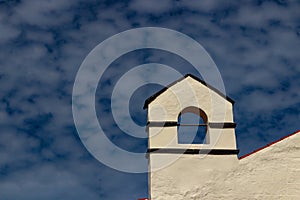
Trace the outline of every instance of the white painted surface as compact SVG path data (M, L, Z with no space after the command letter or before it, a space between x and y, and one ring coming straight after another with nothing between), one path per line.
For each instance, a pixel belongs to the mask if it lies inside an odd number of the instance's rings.
M236 155L206 155L204 158L199 155L159 154L155 154L151 153L149 157L149 193L151 196L151 200L194 200L205 199L209 200L220 199L290 199L300 199L300 133L299 133L239 161ZM169 121L177 121L178 116L183 109L190 106L201 108L206 114L208 118L208 122L233 122L233 117L232 104L224 98L209 88L190 77L187 77L171 87L159 96L148 105L148 121L162 122ZM200 148L223 149L236 149L236 141L234 128L224 129L216 129L208 128L209 144L196 144L190 145L178 144L177 127L149 127L149 148L182 148L189 149Z
M153 199L183 199L186 192L195 187L205 187L213 178L237 165L238 160L236 155L224 155L220 156L214 155L207 155L201 158L201 155L196 155L164 154L161 153L157 154L150 154L149 161L149 167L151 172L149 176L149 193ZM177 121L179 115L184 109L191 108L199 108L205 113L208 123L213 122L233 122L232 104L226 99L206 86L191 77L187 77L172 86L151 102L148 106L148 121L160 122ZM207 127L207 144L178 144L178 140L177 127L153 127L149 126L148 130L149 134L149 148L157 148L164 149L168 148L185 149L236 149L235 133L234 128L223 129Z
M188 158L188 156L180 160L170 167L154 173L152 173L151 192L152 196L152 200L192 200L205 199L209 200L218 199L247 199L251 200L255 199L272 200L277 199L300 200L300 132L288 138L262 150L243 159L239 160L233 158L228 160L214 156L214 158L206 159Z
M194 107L202 109L207 116L209 122L233 122L233 117L232 104L223 97L196 80L190 77L187 77L179 82L178 82L160 95L148 105L148 121L160 122L173 121L177 121L181 111L188 107ZM149 127L148 131L149 135L149 148L195 148L226 149L236 149L236 144L234 128L228 129L217 129L208 128L208 137L209 144L197 145L190 145L178 144L177 127Z

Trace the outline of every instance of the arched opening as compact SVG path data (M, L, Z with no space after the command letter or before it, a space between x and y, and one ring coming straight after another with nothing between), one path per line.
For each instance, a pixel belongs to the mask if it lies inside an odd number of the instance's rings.
M204 144L208 143L208 141L206 137L207 133L207 115L201 109L194 107L188 107L181 111L181 112L178 117L178 124L177 128L178 136L178 143L181 144Z

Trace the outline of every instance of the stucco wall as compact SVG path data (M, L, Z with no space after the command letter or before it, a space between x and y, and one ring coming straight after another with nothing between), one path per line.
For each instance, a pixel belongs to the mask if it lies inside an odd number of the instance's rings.
M157 171L150 173L150 179L151 181L149 186L152 200L166 200L170 199L174 200L191 199L200 199L196 196L203 196L202 193L206 191L208 186L213 182L219 179L218 177L223 175L235 166L237 165L238 160L236 155L230 155L225 156L217 155L210 155L203 158L199 157L202 155L194 155L184 154L173 163L169 166ZM167 160L170 155L164 154L152 154L150 158L151 165L154 165L156 160ZM197 188L201 188L200 193L196 192Z
M148 121L177 121L178 115L184 108L191 106L198 107L202 109L206 114L209 122L233 122L232 104L217 93L211 89L191 77L186 77L186 78L177 83L172 86L167 90L160 95L153 101L148 105Z
M288 137L284 140L277 143L254 154L239 160L233 156L221 156L211 155L202 160L198 156L185 155L167 168L151 173L151 188L152 200L194 200L205 199L209 200L218 199L271 199L281 199L296 200L300 199L300 133Z
M204 111L208 119L207 119L209 123L216 123L233 122L233 118L232 103L227 100L211 89L191 77L186 77L186 78L175 84L160 95L148 105L148 122L164 122L173 121L177 122L180 112L187 107L194 107L199 108ZM178 144L177 127L173 126L174 127L149 127L148 131L149 135L149 148L204 148L209 149L213 148L216 149L236 149L235 131L234 128L226 129L212 128L208 127L208 136L207 141L211 141L207 144L203 145L194 144L190 145Z
M207 156L191 154L182 154L150 153L149 158L149 187L152 200L194 200L205 199L210 200L219 199L300 199L300 134L296 134L284 140L241 160L238 159L236 155L207 155ZM154 99L148 106L148 121L153 122L176 122L181 111L187 107L193 106L202 109L207 116L209 122L233 122L232 103L212 89L207 87L191 77L187 77L173 85ZM203 149L219 149L232 150L236 149L235 131L234 127L226 128L216 128L208 127L209 144L194 144L189 146L182 144L178 144L177 137L177 127L173 125L168 127L164 126L160 127L151 126L151 122L148 127L149 135L149 148Z

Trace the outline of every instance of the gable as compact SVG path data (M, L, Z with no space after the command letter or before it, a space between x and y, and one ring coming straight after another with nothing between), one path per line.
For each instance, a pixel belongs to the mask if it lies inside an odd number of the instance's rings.
M232 110L234 101L224 95L217 90L211 88L204 84L204 82L191 75L186 75L186 76L160 91L154 95L145 102L145 106L148 110L148 121L177 121L180 113L185 109L189 107L198 108L204 112L208 118L208 122L233 122L233 114Z
M206 83L206 82L191 74L186 74L185 76L180 79L177 80L165 87L156 93L152 95L152 96L145 100L144 107L143 107L144 109L148 108L148 105L158 97L165 92L170 88L177 84L183 80L189 77L195 80L201 84L205 86L216 93L220 96L227 100L228 101L232 104L236 103L235 102L234 100L224 94L214 87Z

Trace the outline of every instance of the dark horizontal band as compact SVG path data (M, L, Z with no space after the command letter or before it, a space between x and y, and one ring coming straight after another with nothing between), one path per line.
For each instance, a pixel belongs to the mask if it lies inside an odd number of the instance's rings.
M158 121L154 122L155 121L149 122L148 120L147 125L147 126L152 127L164 127L181 126L208 126L205 124L192 124L190 125L186 124L182 124L182 125L175 121L157 122ZM230 122L212 122L207 125L211 128L234 128L236 127L236 123Z
M236 155L239 153L239 149L188 149L170 148L152 148L147 150L147 153L158 153L177 154L203 154L220 155Z
M230 122L226 122L222 123L222 122L215 123L211 122L213 123L209 123L209 127L212 128L234 128L236 127L236 123Z
M172 121L158 122L154 121L156 122L152 121L153 122L148 121L147 124L147 126L152 127L167 127L174 126L178 126L178 123L176 121Z

